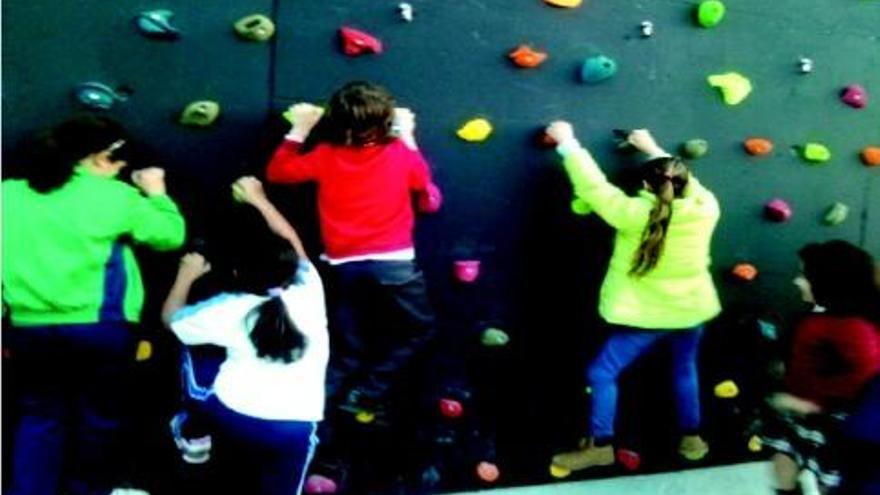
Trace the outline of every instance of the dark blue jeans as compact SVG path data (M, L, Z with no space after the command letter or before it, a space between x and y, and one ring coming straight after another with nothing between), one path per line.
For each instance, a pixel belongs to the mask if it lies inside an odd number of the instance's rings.
M212 458L218 463L219 483L216 493L273 495L297 495L301 492L307 471L318 442L315 422L275 420L267 420L244 415L230 409L220 402L215 395L204 401L202 411L211 427L213 439Z
M693 433L698 430L701 423L697 369L697 359L699 344L703 330L702 326L680 330L644 330L619 326L614 326L611 335L598 356L589 367L587 374L589 384L592 389L592 413L590 423L590 435L599 441L606 441L613 438L618 394L617 382L620 374L633 362L659 341L667 341L671 345L672 355L672 377L680 429L686 433Z
M11 495L56 495L60 493L75 495L107 494L111 491L119 465L116 451L130 379L129 371L134 361L133 334L127 323L99 323L84 325L64 325L29 327L11 327L4 330L4 344L11 352L12 371L19 392L16 402L20 418L15 437Z

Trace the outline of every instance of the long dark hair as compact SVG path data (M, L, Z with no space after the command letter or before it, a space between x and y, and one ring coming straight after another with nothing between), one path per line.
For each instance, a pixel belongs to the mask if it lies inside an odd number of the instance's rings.
M128 134L118 122L106 117L90 114L82 114L67 120L38 135L30 150L30 155L27 160L28 164L23 171L26 180L31 188L40 193L47 193L59 188L68 182L80 160L90 155L107 149L116 142L128 140Z
M814 300L819 305L824 307L829 314L845 316L860 316L880 323L880 290L877 279L877 268L874 261L868 252L844 240L833 240L823 243L815 243L807 244L799 250L798 254L803 264L804 277L809 281Z
M655 268L663 251L665 244L668 226L672 215L672 203L675 198L681 197L689 177L689 172L683 161L677 157L661 157L650 160L643 165L642 172L642 178L650 187L658 199L650 213L648 222L643 231L640 245L633 259L629 274L638 277L643 276Z
M305 350L307 342L306 338L292 320L280 296L275 295L251 311L247 319L256 318L250 333L250 339L256 349L258 357L285 363L292 363L301 358Z
M332 95L324 114L312 130L300 149L300 154L308 153L320 144L326 142L334 145L359 147L371 144L387 143L391 138L391 129L395 105L395 101L391 94L383 87L363 81L354 81L346 84Z

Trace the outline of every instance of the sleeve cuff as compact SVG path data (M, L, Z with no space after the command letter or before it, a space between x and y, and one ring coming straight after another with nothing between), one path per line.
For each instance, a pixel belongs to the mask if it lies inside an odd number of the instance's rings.
M577 151L582 149L582 147L578 140L574 138L572 138L565 141L561 142L557 145L556 150L561 156L567 156Z

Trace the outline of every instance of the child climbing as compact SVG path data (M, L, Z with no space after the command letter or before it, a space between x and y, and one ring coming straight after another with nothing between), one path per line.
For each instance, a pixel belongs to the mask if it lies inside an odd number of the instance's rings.
M133 326L140 320L145 293L131 245L135 244L163 251L177 249L185 240L185 222L173 200L167 195L163 169L152 167L133 172L133 187L115 178L132 158L128 134L117 122L105 117L84 115L62 122L41 136L31 149L24 180L8 179L2 184L3 218L3 301L11 319L11 326L3 329L4 346L10 350L20 392L17 403L21 416L15 439L10 494L109 493L114 481L115 451L124 416L119 391L129 387L127 370L134 360Z
M329 351L323 288L320 276L308 259L296 232L266 197L260 182L252 177L242 177L233 184L233 194L236 199L255 208L275 235L283 241L280 246L257 235L248 235L250 251L237 253L236 291L223 293L194 305L184 307L193 282L211 270L210 264L197 252L183 256L176 280L162 308L163 319L180 340L187 345L213 344L226 348L226 357L214 381L212 393L201 404L201 413L212 429L212 458L218 461L222 492L297 495L302 488L306 472L317 444L316 427L323 417L324 399L324 378Z
M554 455L552 463L569 471L614 464L614 427L617 399L617 379L621 372L653 346L664 341L670 345L673 355L672 375L681 439L679 453L688 460L699 460L708 453L708 445L698 436L701 420L697 371L697 354L704 324L720 312L720 305L709 270L711 238L721 213L715 196L695 179L681 160L671 156L658 146L647 130L635 130L626 137L630 144L647 155L649 159L642 167L643 189L633 198L608 181L588 151L580 145L569 122L557 121L547 128L547 135L558 143L557 148L576 195L616 231L613 254L600 292L599 313L611 327L611 335L586 373L591 390L592 409L589 424L589 440L580 450Z
M767 401L775 411L765 426L762 444L774 453L772 459L777 482L777 493L801 494L798 477L802 469L813 471L824 493L841 484L839 460L844 456L837 449L843 423L866 384L880 372L880 329L877 322L880 298L874 276L875 263L867 252L844 241L835 240L819 244L808 244L799 251L802 273L794 281L804 301L815 306L813 312L801 320L794 334L793 345L785 370L786 391L773 394Z

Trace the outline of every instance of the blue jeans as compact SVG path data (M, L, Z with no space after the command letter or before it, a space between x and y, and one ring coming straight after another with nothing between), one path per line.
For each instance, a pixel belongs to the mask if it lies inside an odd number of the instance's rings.
M56 495L60 493L75 495L94 495L110 493L115 476L114 448L118 447L118 435L121 429L129 376L127 372L134 361L133 335L127 323L98 323L81 325L61 325L30 327L11 327L4 330L4 344L10 349L12 370L20 392L16 401L20 418L16 433L13 458L11 495Z
M202 411L210 424L213 438L212 459L216 455L221 493L273 495L297 495L301 493L307 471L317 445L316 423L304 421L268 420L244 415L229 409L214 394L204 402Z
M699 428L701 422L697 370L697 355L703 327L699 326L691 329L673 330L644 330L619 326L615 326L611 335L598 356L589 367L587 374L589 384L592 389L592 413L590 423L590 435L599 442L609 441L613 438L618 394L617 380L621 372L658 342L668 341L672 349L672 375L679 426L684 433L695 433Z

